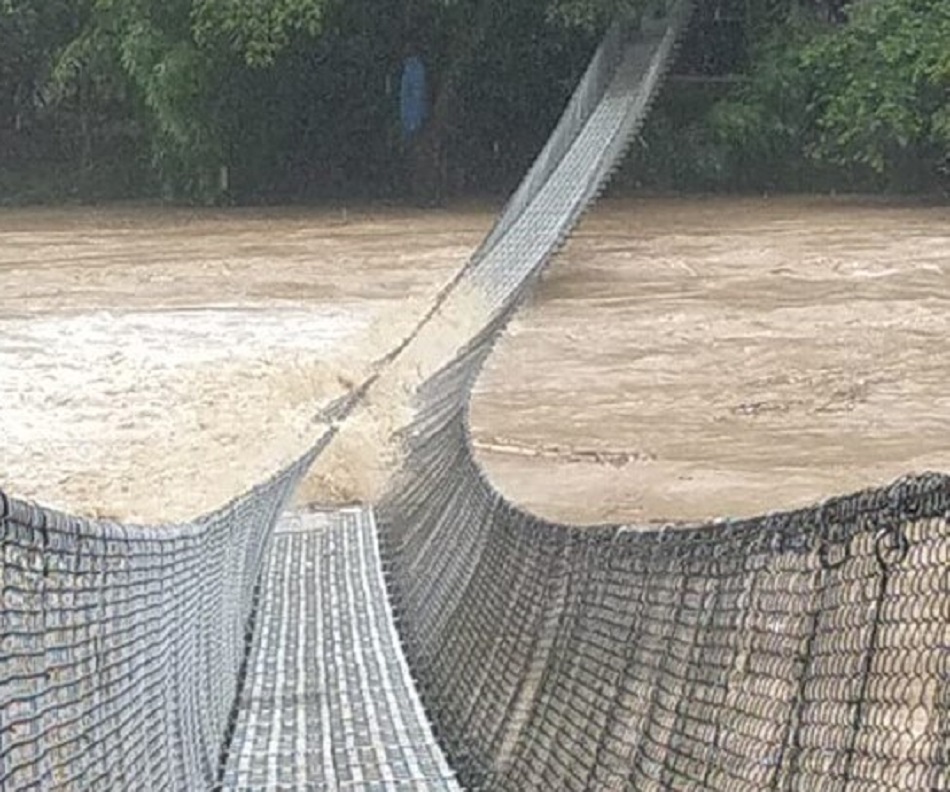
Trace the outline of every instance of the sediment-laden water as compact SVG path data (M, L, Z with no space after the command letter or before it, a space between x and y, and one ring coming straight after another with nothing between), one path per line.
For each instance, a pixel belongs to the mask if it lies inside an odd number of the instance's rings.
M694 519L712 515L747 514L798 505L923 469L950 469L950 209L837 199L715 199L608 201L588 218L499 346L480 382L473 407L476 449L494 482L510 497L547 516L578 521ZM319 431L314 415L402 336L491 225L493 206L422 212L387 209L190 211L144 208L0 211L0 488L62 508L138 520L181 519L218 505L297 454ZM337 482L324 471L305 491L309 497L358 498L365 494L351 476L361 456Z

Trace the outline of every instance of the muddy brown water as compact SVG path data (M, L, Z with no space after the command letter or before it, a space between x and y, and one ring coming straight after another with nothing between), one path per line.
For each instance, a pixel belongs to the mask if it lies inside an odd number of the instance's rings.
M927 469L950 470L950 209L843 199L610 200L589 216L498 347L478 385L472 415L477 452L493 481L507 496L546 516L580 522L685 520L785 509ZM320 431L313 414L401 336L489 228L496 208L468 206L434 213L387 209L189 211L147 208L0 211L0 488L63 508L136 520L181 519L221 503L298 453Z

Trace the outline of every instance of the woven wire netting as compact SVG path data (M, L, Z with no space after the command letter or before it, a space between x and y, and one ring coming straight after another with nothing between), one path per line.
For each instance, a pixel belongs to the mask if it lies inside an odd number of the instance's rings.
M622 526L579 528L546 522L512 506L490 485L471 453L465 404L477 372L493 341L490 332L422 391L418 423L406 433L411 452L401 479L377 510L382 544L402 639L430 717L461 782L474 789L770 790L950 790L950 478L936 474L905 478L888 487L831 500L818 507L753 519L659 529Z
M0 789L121 789L190 790L210 788L218 779L252 625L259 572L274 523L300 477L329 438L328 432L309 453L264 483L215 512L184 525L148 528L84 520L0 495Z

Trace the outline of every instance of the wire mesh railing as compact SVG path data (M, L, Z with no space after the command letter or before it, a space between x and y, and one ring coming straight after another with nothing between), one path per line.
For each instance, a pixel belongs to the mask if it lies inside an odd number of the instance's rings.
M189 524L148 528L85 520L0 495L0 789L134 789L175 790L211 788L220 772L253 619L258 574L274 523L295 486L332 433L327 433L306 455L264 483L212 513Z
M405 435L411 450L401 478L377 511L398 626L430 718L462 783L478 789L795 790L950 790L950 477L934 474L909 477L883 488L834 499L816 507L753 519L657 529L623 525L579 528L547 522L513 507L490 485L472 455L465 406L477 369L491 346L489 334L423 389L418 421Z

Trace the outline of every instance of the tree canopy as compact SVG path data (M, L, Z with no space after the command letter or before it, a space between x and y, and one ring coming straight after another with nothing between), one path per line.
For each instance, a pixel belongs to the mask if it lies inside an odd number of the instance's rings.
M616 13L638 13L636 0L0 0L0 200L159 194L201 200L273 200L346 191L377 195L404 194L411 174L429 171L442 190L510 189L545 137L604 28ZM674 188L861 188L930 189L946 183L950 141L950 8L946 0L873 0L842 7L838 1L713 0L700 4L677 67L702 79L670 85L635 151L636 177L640 182ZM432 112L419 145L407 148L398 128L398 83L401 63L410 52L422 56L430 76Z
M711 111L709 128L725 148L742 155L751 172L764 172L772 162L776 176L787 178L790 170L825 168L827 181L854 182L865 187L924 188L945 178L950 148L950 5L944 0L876 0L845 7L847 23L832 24L797 10L759 41L750 81L720 103Z

